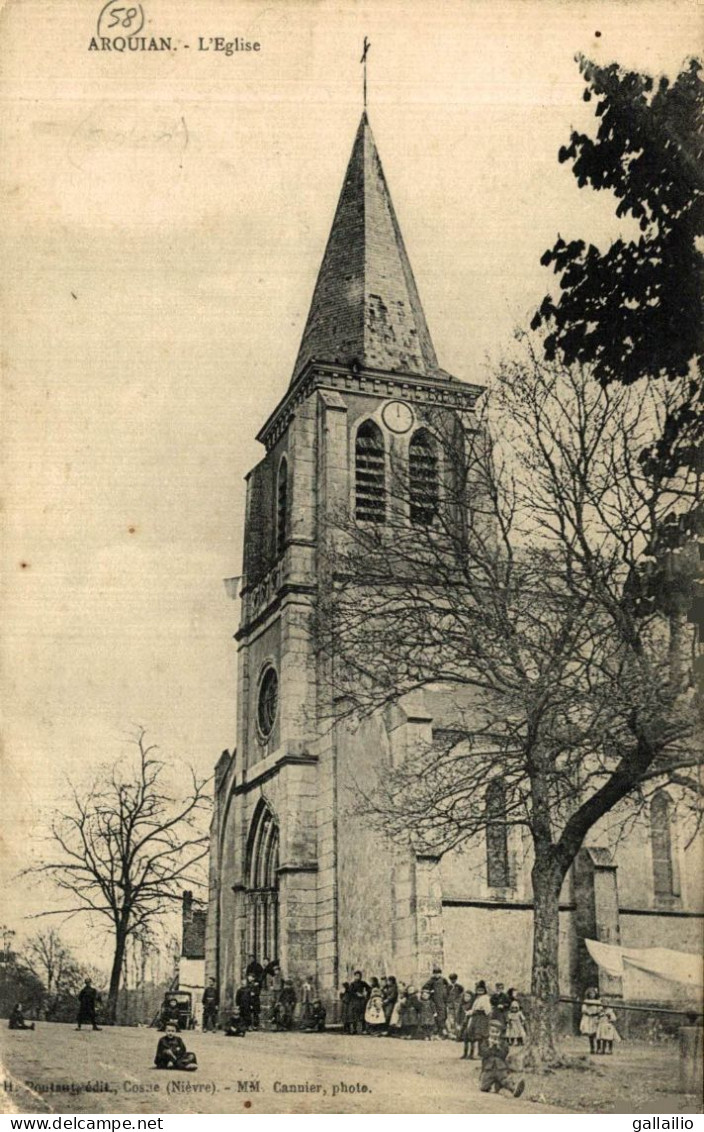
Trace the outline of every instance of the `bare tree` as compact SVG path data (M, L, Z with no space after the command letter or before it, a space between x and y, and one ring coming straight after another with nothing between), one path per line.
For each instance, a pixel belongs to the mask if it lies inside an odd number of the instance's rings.
M140 728L134 740L135 757L101 770L90 788L82 793L73 785L66 809L55 816L49 837L53 858L27 871L49 876L57 888L69 897L69 906L47 911L44 915L88 913L108 920L115 941L107 1005L109 1020L114 1021L128 938L139 936L180 898L182 884L201 884L197 866L209 851L205 820L210 805L206 790L208 783L191 772L190 791L179 800L171 796L164 783L165 764L155 757L156 745L147 743L144 728Z
M50 928L39 932L28 940L25 946L25 961L27 966L43 983L46 994L45 1008L49 1014L62 995L76 994L80 987L83 975L81 966L69 947L65 945L56 929Z
M627 799L634 807L665 782L686 800L698 799L701 752L696 745L686 614L692 591L692 557L687 546L671 558L667 616L648 599L653 544L665 516L700 488L692 468L667 481L645 469L638 459L681 393L676 382L666 387L600 387L583 368L562 369L541 362L527 345L525 356L504 365L477 421L442 409L432 415L415 468L399 462L389 470L384 517L335 515L327 539L328 583L321 587L317 628L321 650L327 657L338 719L366 716L420 688L450 688L451 717L397 767L383 767L376 785L363 791L362 809L386 835L423 853L441 854L500 826L519 826L530 833L534 914L532 1039L538 1060L554 1059L558 987L558 912L561 887L585 836L599 820ZM500 799L486 787L495 780L501 787Z

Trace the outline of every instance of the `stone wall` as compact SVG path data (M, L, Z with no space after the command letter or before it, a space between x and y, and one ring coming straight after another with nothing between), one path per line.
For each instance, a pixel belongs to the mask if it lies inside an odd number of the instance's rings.
M524 907L478 907L445 905L443 909L444 947L444 972L456 971L461 983L472 988L479 979L484 979L488 987L500 981L524 994L530 992L533 931L532 909ZM576 942L572 912L560 912L559 955L561 993L570 994L570 972L573 967Z
M392 895L394 855L392 848L381 835L370 828L368 819L355 812L363 793L372 790L378 771L389 764L389 743L383 723L378 717L363 722L355 732L339 725L337 729L338 818L337 862L339 897L338 942L340 981L360 967L366 974L393 973L392 919L393 899Z

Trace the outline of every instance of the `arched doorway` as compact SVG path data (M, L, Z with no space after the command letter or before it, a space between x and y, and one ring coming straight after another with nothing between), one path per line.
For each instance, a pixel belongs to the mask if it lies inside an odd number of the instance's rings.
M248 843L247 864L246 917L247 955L254 954L259 963L265 958L278 959L279 945L278 897L279 835L278 825L272 812L265 802L260 801L253 817Z

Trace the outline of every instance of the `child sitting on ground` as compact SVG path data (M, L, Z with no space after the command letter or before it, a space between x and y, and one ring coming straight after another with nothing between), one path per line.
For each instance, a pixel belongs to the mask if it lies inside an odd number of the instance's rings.
M489 1093L493 1087L496 1093L506 1092L517 1098L521 1096L526 1085L523 1078L516 1079L507 1064L508 1052L508 1043L503 1034L503 1027L500 1020L490 1020L489 1025L489 1036L481 1041L480 1052L482 1064L480 1080L480 1091Z
M197 1068L196 1056L191 1052L187 1051L184 1043L173 1023L167 1023L164 1035L159 1039L154 1062L157 1069L175 1069L194 1072Z
M17 1003L10 1014L8 1025L8 1029L19 1030L35 1030L35 1022L27 1023L24 1017L23 1009L21 1003Z
M325 1032L326 1014L326 1009L319 998L315 998L309 1005L308 1016L301 1022L301 1028L308 1031L321 1032Z
M227 1029L225 1031L225 1036L231 1036L244 1037L247 1031L247 1028L239 1014L235 1013L230 1018Z

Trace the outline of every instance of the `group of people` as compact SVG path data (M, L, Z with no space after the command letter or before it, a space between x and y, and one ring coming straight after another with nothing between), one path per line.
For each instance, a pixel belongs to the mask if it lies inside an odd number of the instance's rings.
M83 986L78 995L78 1009L76 1029L80 1031L83 1025L90 1025L93 1031L101 1030L97 1023L97 1008L100 1002L100 995L94 987L90 978L86 978ZM35 1030L35 1023L26 1020L23 1006L21 1002L17 1002L10 1013L8 1028L15 1030Z
M502 1033L510 1045L523 1045L527 1035L525 1018L514 987L505 992L503 983L498 983L490 995L484 981L477 982L473 990L465 989L454 972L445 978L440 967L435 967L429 979L419 988L399 982L392 975L383 978L371 977L369 984L363 979L361 971L356 971L351 981L344 983L340 994L343 1031L352 1034L364 1033L426 1040L451 1039L464 1041L464 1057L472 1058L481 1041L488 1037L490 1021L499 1021Z
M315 989L313 975L303 980L298 994L292 978L279 978L278 965L270 964L262 969L252 958L245 974L245 981L236 992L235 999L236 1012L231 1021L227 1033L235 1032L238 1036L243 1030L259 1028L261 1013L261 994L270 976L279 984L275 987L268 1020L277 1030L291 1030L296 1026L302 1030L321 1032L325 1030L326 1010Z
M279 965L276 960L265 959L263 964L259 963L254 955L250 955L243 980L235 993L234 1010L223 1028L226 1036L242 1037L250 1030L257 1030L261 1027L262 993L272 982L273 986L273 998L269 1006L267 1021L277 1030L291 1030L296 1027L302 1030L323 1032L326 1025L326 1010L315 989L313 976L308 976L300 985L298 994L292 978L281 978ZM215 980L211 978L203 996L203 1032L214 1031L218 1024L219 998Z
M580 1033L589 1039L591 1054L612 1054L614 1041L620 1041L620 1036L616 1027L616 1014L610 1006L602 1002L597 988L593 986L586 989L581 1008Z
M354 972L353 979L344 983L340 994L343 1031L352 1034L364 1033L424 1040L451 1039L463 1042L462 1058L473 1059L476 1054L481 1060L480 1089L484 1092L503 1092L519 1098L526 1083L513 1072L508 1062L509 1047L523 1045L527 1035L525 1019L514 987L505 992L503 983L497 983L494 992L489 994L484 980L477 982L473 990L465 989L454 972L445 978L440 967L435 966L430 977L420 988L398 982L394 976L372 977L367 984L360 970Z

